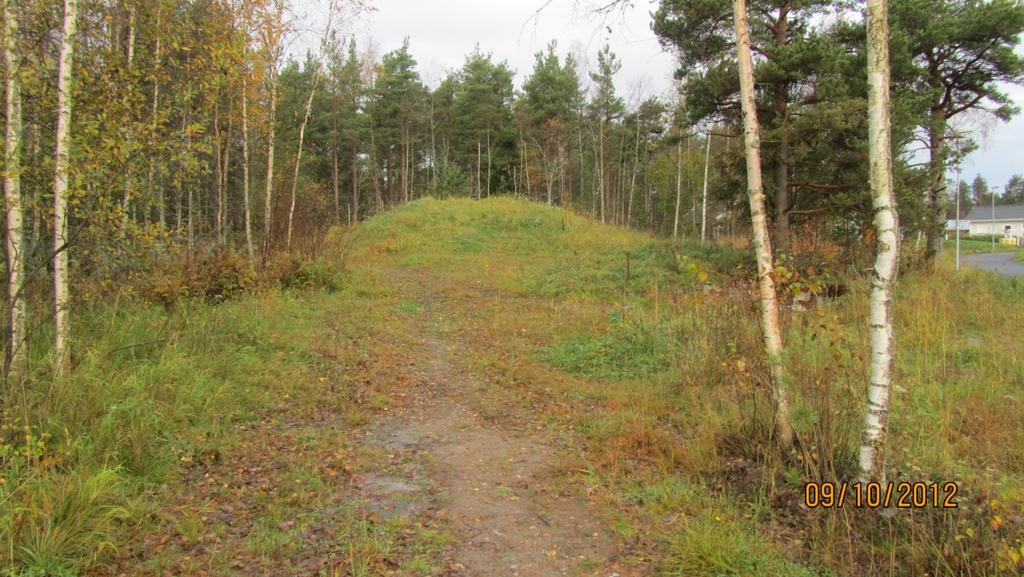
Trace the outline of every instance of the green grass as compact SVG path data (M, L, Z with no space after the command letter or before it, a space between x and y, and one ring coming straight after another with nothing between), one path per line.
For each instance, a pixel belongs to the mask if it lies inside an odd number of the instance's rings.
M540 357L554 366L569 373L601 380L616 380L644 378L660 373L669 368L674 355L676 342L657 329L634 323L612 321L606 334L587 334L559 339L555 345L545 348Z
M962 254L968 255L973 254L988 253L993 252L993 245L990 239L962 238L960 249ZM1016 246L998 243L998 239L994 246L995 252L1010 252L1019 250ZM953 255L956 249L956 242L953 238L952 240L946 240L946 249Z

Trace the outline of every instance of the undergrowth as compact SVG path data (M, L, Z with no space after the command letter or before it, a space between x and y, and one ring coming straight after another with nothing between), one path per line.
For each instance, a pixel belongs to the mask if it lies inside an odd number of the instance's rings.
M239 444L245 430L280 417L310 418L332 410L358 423L351 382L356 377L337 363L355 363L363 354L345 344L366 336L380 324L381 289L365 276L342 282L336 263L300 263L287 258L261 282L246 262L233 253L217 252L159 276L188 279L188 291L171 290L151 299L139 292L105 301L76 304L71 375L54 381L46 353L52 334L45 326L34 329L29 343L31 375L8 389L0 441L0 575L34 577L97 574L99 569L125 561L135 574L170 566L179 570L212 525L184 511L171 529L186 547L175 559L138 546L148 533L159 533L174 494L202 491L190 474L197 466L212 472ZM380 564L368 540L382 539L373 528L364 539L355 534L338 536L338 551L370 549L344 563ZM323 437L331 452L339 450L337 439ZM323 491L338 496L338 490L323 484ZM33 303L33 310L44 310L44 303ZM297 515L278 505L281 514ZM220 573L237 572L226 565Z

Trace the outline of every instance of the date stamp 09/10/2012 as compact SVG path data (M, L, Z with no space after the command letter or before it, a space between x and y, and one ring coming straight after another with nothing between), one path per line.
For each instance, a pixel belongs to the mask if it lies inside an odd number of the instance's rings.
M954 509L959 507L956 498L959 488L956 482L891 482L809 482L805 484L804 497L804 505L811 509L836 509L846 507L880 509L896 508L911 509L933 508L942 509Z

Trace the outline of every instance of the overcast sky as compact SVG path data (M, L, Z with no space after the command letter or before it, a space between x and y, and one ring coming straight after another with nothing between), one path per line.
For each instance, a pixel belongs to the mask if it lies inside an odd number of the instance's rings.
M603 18L588 10L595 0L552 0L538 13L547 0L370 0L374 10L345 27L348 34L356 34L361 48L372 40L380 54L395 49L408 37L424 81L433 86L450 70L458 69L477 43L498 61L505 60L516 73L516 85L520 85L532 67L534 53L544 49L551 39L557 40L559 52L586 55L592 65L599 49L607 42L622 61L623 67L617 78L619 93L629 102L635 102L638 95L672 96L673 92L674 57L663 50L650 28L651 14L657 4L657 0L635 0L631 8ZM1009 123L996 123L982 119L973 120L981 147L963 163L963 178L970 181L977 172L985 176L991 185L1003 185L1013 173L1024 173L1024 163L1018 160L1024 150L1024 118L1019 117ZM1007 89L1020 107L1024 109L1024 88Z

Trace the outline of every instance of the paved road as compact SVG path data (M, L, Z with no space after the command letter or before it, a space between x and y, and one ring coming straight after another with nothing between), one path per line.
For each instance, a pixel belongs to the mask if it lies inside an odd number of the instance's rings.
M961 264L998 273L1007 276L1015 276L1024 277L1024 262L1015 260L1015 252L998 252L994 253L983 253L971 255L961 255Z

